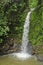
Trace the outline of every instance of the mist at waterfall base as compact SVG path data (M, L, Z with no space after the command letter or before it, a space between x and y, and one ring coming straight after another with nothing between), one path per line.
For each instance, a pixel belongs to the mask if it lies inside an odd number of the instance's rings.
M17 53L14 53L11 55L19 59L24 60L28 59L28 58L32 57L31 52L31 48L32 50L31 46L27 48L28 44L30 44L28 39L29 27L30 19L30 15L34 9L35 8L31 9L28 13L25 21L23 33L22 40L22 44L20 50L21 48L21 51ZM29 51L28 52L28 50L29 50Z

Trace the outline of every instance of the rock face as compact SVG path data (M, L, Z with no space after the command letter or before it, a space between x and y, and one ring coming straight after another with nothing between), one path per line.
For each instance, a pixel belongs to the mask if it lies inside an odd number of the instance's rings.
M6 45L1 47L0 50L0 55L3 55L15 52L17 52L18 48L18 45L17 44L13 44L15 45L13 46Z
M37 58L37 60L43 62L43 44L39 44L39 45L33 47L33 56L35 54Z
M17 52L19 47L19 44L15 43L13 39L6 40L8 41L8 42L0 46L0 55L8 54L13 52Z

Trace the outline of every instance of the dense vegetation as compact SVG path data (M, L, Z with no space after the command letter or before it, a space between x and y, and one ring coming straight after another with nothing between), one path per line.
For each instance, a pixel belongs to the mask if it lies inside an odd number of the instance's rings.
M35 8L37 9L33 12L32 12L30 20L30 29L29 38L31 43L35 45L41 43L43 43L43 9L42 4L43 4L42 0L26 0L28 1L24 0L20 1L14 0L4 0L0 1L0 44L3 44L7 42L7 39L9 42L9 38L12 39L16 39L17 42L15 43L21 43L21 40L23 31L23 27L27 13L30 9L31 8L37 7Z
M23 26L25 21L26 15L28 11L28 7L29 8L27 4L24 2L26 1L21 1L20 3L15 1L14 2L8 1L10 2L6 1L7 2L4 1L2 2L0 2L0 43L4 43L3 42L5 43L5 41L10 38L14 38L18 39L18 43L22 42L21 41L23 30ZM27 8L26 6L27 5ZM22 13L21 14L21 12L22 12ZM8 40L8 41L9 41L10 40ZM16 41L17 41L17 40L16 39Z
M43 10L42 1L40 0L41 1L36 0L38 1L36 6L36 1L35 3L36 7L35 11L33 11L31 15L30 28L30 34L29 32L30 36L31 37L29 37L32 44L35 45L43 44L43 14L42 16ZM34 3L34 2L33 1L33 3ZM34 6L33 5L33 7L34 7Z

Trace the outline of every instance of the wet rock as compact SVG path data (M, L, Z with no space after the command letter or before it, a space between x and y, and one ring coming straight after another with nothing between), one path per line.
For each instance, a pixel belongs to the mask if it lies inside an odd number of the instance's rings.
M31 55L33 52L33 48L31 43L29 41L27 48L28 48L28 51Z
M37 55L37 60L41 61L42 63L43 61L43 55L41 54L39 55Z

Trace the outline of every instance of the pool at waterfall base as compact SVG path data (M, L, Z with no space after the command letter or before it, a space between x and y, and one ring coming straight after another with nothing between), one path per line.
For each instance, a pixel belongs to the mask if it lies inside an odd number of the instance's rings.
M17 60L17 58L13 56L13 57L10 55L6 55L8 56L1 56L0 59L0 65L43 65L43 62L38 61L36 57L32 57L26 60L21 60L18 58Z

